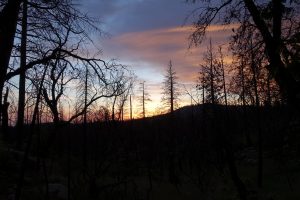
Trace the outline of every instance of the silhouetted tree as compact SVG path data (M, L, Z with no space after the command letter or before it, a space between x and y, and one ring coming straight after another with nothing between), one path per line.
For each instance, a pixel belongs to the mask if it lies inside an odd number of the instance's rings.
M217 152L221 151L227 163L231 178L235 185L239 194L240 198L244 200L247 199L247 190L245 185L239 176L235 158L232 145L229 137L225 131L231 128L229 124L230 124L230 120L228 118L228 109L226 109L226 118L221 115L217 110L216 104L220 102L221 96L226 94L225 80L224 69L223 56L219 49L220 58L219 59L213 51L211 40L210 39L210 44L204 57L204 61L205 63L201 65L200 77L198 79L198 88L203 90L203 103L206 101L212 104L212 108L208 108L212 114L208 115L203 106L203 119L202 123L211 128L209 130L215 133L219 133L217 137L214 142L216 142L220 149L216 149ZM203 131L205 135L205 128L202 127ZM209 117L209 120L205 119ZM222 129L219 127L223 127Z
M205 75L204 77L205 72L203 68L201 68L201 69L198 73L198 77L196 87L197 91L200 92L201 98L200 96L202 104L204 104L206 102L205 97L205 81L204 79Z
M255 31L255 27L252 27L251 24L245 22L243 27L236 30L236 36L232 37L231 47L234 57L236 63L241 63L237 65L237 69L233 69L233 79L237 85L243 86L237 88L243 89L242 99L243 104L247 104L256 105L256 99L255 88L257 88L258 96L261 100L262 98L261 103L269 104L270 105L273 103L282 99L279 91L278 86L275 81L271 79L270 71L267 70L269 64L267 56L264 49L260 38ZM251 60L256 60L257 66L255 72L251 66L250 58L254 58ZM255 81L253 78L253 73L255 73ZM239 69L241 66L243 70ZM256 87L253 86L256 84Z
M229 0L227 1L200 1L202 4L194 24L195 30L193 34L190 37L191 42L197 45L203 40L207 27L214 23L221 23L228 24L236 22L240 24L239 28L245 28L245 24L249 24L247 26L255 29L255 33L259 37L268 59L269 65L265 66L280 87L282 93L287 99L290 104L299 105L299 100L297 96L300 90L299 83L295 77L290 71L291 66L296 62L294 58L299 56L297 49L299 40L297 39L300 28L298 6L300 2L294 1L289 1L288 3L284 3L284 1L271 0L266 2L261 2L250 0L237 1L235 0ZM198 2L195 0L191 0L193 3Z
M50 60L55 59L59 56L64 59L68 51L68 56L74 58L75 54L75 50L79 50L78 46L86 42L90 39L86 33L90 30L100 31L95 25L93 20L86 15L78 11L71 0L54 1L28 0L22 0L18 1L6 1L1 4L1 18L3 26L7 21L5 17L11 20L2 35L7 39L1 47L7 46L3 55L7 55L2 60L8 64L1 65L2 72L0 77L1 95L3 89L4 83L16 75L20 75L19 88L19 100L17 125L19 138L17 143L21 143L22 137L22 128L24 121L25 95L25 85L26 87L25 76L26 72L34 67L42 67L47 64ZM69 38L69 36L73 38L74 42L76 37L80 42L73 44L69 39L67 45L65 38ZM16 64L12 65L8 68L10 57L16 63L20 63L20 67L16 67ZM21 21L19 26L17 26L18 20ZM28 72L26 76L31 75ZM23 14L19 15L20 11ZM8 31L7 27L10 27Z
M163 88L163 94L162 101L168 108L169 112L173 113L174 109L178 107L179 101L178 103L179 97L180 92L179 94L178 78L175 71L174 70L172 65L172 61L170 59L169 64L164 77Z
M7 86L6 91L4 95L2 107L1 107L3 115L2 118L2 127L3 135L4 139L7 139L8 134L7 130L8 132L8 124L9 118L8 111L10 103L8 101L9 89Z
M124 108L126 101L127 103L128 98L131 98L131 94L133 90L135 78L134 74L131 72L125 77L124 75L124 85L122 90L124 90L124 92L119 96L118 101L119 119L119 120L123 121L124 119ZM130 109L131 117L132 119L132 106ZM131 99L130 100L131 102Z
M37 118L40 101L40 98L42 94L42 88L46 73L47 69L47 67L46 67L41 77L41 80L38 88L36 101L33 112L32 119L30 126L30 130L27 143L26 146L23 159L21 166L19 177L15 193L15 200L19 200L21 197L24 182L24 178L28 160L32 143L32 139L35 126Z
M9 63L13 47L15 33L16 31L18 17L19 11L21 4L21 0L16 0L14 1L10 1L4 2L7 4L2 4L2 5L0 13L0 95L0 100L1 104L0 106L2 106L2 97L4 85L6 78L7 71L9 67ZM0 107L0 119L1 121L2 114L2 110Z
M184 84L184 89L186 94L190 97L190 105L199 105L200 103L200 97L199 93L201 86L197 83L194 87L194 85L190 88L188 89Z
M141 92L142 93L140 97L139 98L140 105L142 110L139 114L144 118L146 117L146 106L147 102L151 101L150 96L147 90L145 83L145 81L143 81L140 83L140 87L139 89Z
M201 71L199 72L200 78L199 76L199 81L204 89L203 93L205 96L205 100L210 103L214 105L218 103L219 103L223 93L222 94L223 87L222 66L223 66L218 60L216 55L213 51L211 40L210 39L210 44L207 49L207 51L204 55L204 64L201 65Z
M111 117L114 122L116 115L117 114L118 114L118 116L119 120L123 118L124 108L125 103L128 99L129 94L133 87L133 83L135 78L133 72L127 71L126 69L124 70L120 70L119 79L120 83L117 94L113 97L112 108L112 115ZM118 106L118 113L116 113L115 112L116 108L114 107Z
M224 56L222 51L222 47L220 45L218 51L219 55L219 59L217 61L218 68L220 69L222 80L222 87L223 89L224 101L227 108L228 103L227 98L227 90L226 86L225 69Z
M49 79L46 79L43 90L43 96L47 105L51 111L51 112L53 116L53 122L57 125L61 119L60 118L60 114L58 104L59 106L59 101L64 94L67 84L78 77L78 72L76 69L72 68L68 69L68 63L58 60L56 60L50 63L50 70L48 75Z
M26 81L25 76L26 70L22 70L22 72L20 72L19 85L19 97L18 108L17 127L18 135L17 147L20 148L21 146L23 134L24 117L25 103L25 93ZM22 13L22 23L21 28L22 26L21 39L20 62L20 69L24 69L26 67L27 53L27 13L28 9L27 0L23 0Z

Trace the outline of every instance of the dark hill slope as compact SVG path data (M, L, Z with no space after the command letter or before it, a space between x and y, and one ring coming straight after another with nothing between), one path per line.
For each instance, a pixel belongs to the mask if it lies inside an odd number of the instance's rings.
M207 104L196 106L189 106L178 109L172 114L166 114L149 118L122 122L100 122L88 124L86 133L81 124L73 124L55 127L51 124L41 125L35 129L31 151L24 184L24 199L41 199L45 194L45 179L51 185L58 185L62 188L66 188L68 175L71 175L71 191L72 199L181 199L237 199L238 194L228 167L228 158L224 152L224 146L230 146L239 176L245 185L250 199L258 199L258 194L275 199L300 199L300 193L294 189L300 186L300 159L299 116L285 108L260 108L259 112L253 107L230 106L227 108L221 105L214 106ZM9 151L12 145L0 143L0 184L2 188L0 192L0 198L6 199L18 179L19 168L22 164L22 152L16 156L16 151ZM260 192L256 187L257 167L257 137L259 125L262 131L263 139L263 154L264 164L263 179L265 186ZM49 199L56 199L55 194L51 193ZM87 163L83 160L86 151ZM252 142L247 144L247 136ZM85 132L87 137L86 144L84 138ZM53 135L57 136L49 142Z

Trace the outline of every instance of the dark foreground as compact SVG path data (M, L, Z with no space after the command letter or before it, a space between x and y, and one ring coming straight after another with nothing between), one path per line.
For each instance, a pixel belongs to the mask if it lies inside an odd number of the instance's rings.
M90 123L86 127L78 124L64 125L41 124L36 126L33 131L27 126L25 131L26 135L21 148L15 149L16 133L15 128L10 128L8 136L0 141L0 199L14 199L16 188L21 189L21 199L27 200L44 199L48 200L61 199L114 199L118 200L167 199L173 200L180 199L264 199L268 200L285 199L300 199L300 127L299 114L286 108L263 108L259 110L249 107L244 110L240 107L231 107L227 109L221 106L213 108L209 105L183 108L173 114L139 120L123 122L112 122ZM24 163L24 157L30 133L33 133L29 156ZM24 179L20 178L24 170Z

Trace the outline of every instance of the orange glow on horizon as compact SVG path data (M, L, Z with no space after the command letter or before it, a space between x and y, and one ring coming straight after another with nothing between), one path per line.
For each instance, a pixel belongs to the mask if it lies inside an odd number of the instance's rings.
M137 70L138 76L142 76L146 83L153 85L148 92L151 94L152 101L147 104L148 116L151 116L159 111L162 106L161 101L162 86L163 78L168 61L171 59L175 70L179 79L178 80L180 84L186 84L190 85L195 84L203 57L203 53L207 50L208 42L207 40L197 47L188 48L189 44L188 38L194 29L192 26L185 26L181 27L172 27L136 32L129 32L112 38L106 42L107 50L109 54L118 55L120 60L124 60L131 65ZM223 45L225 63L229 64L232 60L227 54L226 50L228 45L227 39L230 34L231 36L231 30L238 27L238 24L234 24L230 25L213 25L207 28L207 38L212 38L213 43L216 45ZM190 104L190 98L183 95L181 102L181 106ZM138 108L136 112L135 119L138 115ZM215 51L217 51L217 46L214 47Z

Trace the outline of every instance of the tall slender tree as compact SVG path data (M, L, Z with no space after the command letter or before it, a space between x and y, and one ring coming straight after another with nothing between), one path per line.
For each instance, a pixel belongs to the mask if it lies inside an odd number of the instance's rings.
M226 85L225 70L224 56L222 51L222 47L220 45L218 51L219 55L218 64L221 72L222 80L222 85L223 89L224 101L227 108L228 103L227 98L227 90Z
M9 89L7 86L4 96L2 108L3 115L2 118L2 128L4 139L7 139L8 135L8 126L9 118L8 111L10 103L8 101Z
M10 59L13 47L14 40L15 34L17 28L17 24L18 16L21 4L21 0L15 0L13 1L7 1L7 3L3 6L1 11L0 12L0 120L1 122L2 112L2 98L3 90L6 79L7 69L8 71Z
M163 93L162 101L168 108L169 112L173 113L175 108L177 108L179 103L179 97L180 93L179 89L178 78L174 69L173 68L172 62L170 59L169 64L164 77L163 88Z
M144 119L146 116L147 109L146 108L147 102L151 101L150 96L147 90L147 88L145 84L145 81L143 81L140 83L140 87L139 89L141 92L142 93L140 97L139 98L140 103L142 108L142 110L140 114Z
M214 105L220 102L222 95L222 91L223 87L222 82L222 65L218 60L216 53L214 52L211 40L210 41L208 48L207 46L207 50L204 54L203 60L204 62L201 66L201 70L199 73L200 76L199 79L204 90L203 91L203 95L205 95L205 99L207 103L210 103Z
M24 119L25 101L25 97L26 77L25 79L26 70L22 70L26 67L27 53L27 11L28 9L27 4L27 0L24 0L23 3L22 10L23 8L22 15L22 24L21 41L20 62L20 68L22 72L20 73L19 84L18 112L17 123L18 141L18 145L16 145L20 148L22 142L23 132Z

